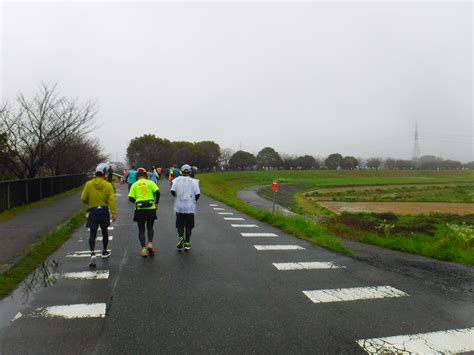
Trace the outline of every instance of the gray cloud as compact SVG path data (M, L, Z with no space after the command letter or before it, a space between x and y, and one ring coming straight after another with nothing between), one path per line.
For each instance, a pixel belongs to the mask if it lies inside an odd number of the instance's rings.
M18 91L33 93L40 81L57 82L63 94L84 99L96 99L100 106L98 138L113 158L123 158L129 139L147 132L175 140L214 140L222 146L238 149L241 142L244 149L255 152L268 144L282 153L324 155L334 152L359 156L411 157L415 120L419 123L421 152L464 161L473 160L472 77L472 4L468 2L452 2L252 3L148 3L144 2L3 3L2 20L2 97L11 100Z

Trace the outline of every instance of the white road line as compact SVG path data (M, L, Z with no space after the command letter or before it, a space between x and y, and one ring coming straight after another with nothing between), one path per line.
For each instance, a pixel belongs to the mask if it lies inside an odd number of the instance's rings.
M344 301L348 301L372 299L389 298L406 296L410 296L404 292L389 286L378 286L374 287L360 287L352 288L330 289L306 291L302 292L315 303L339 302Z
M260 251L267 251L286 250L304 250L306 249L298 245L254 245L255 248Z
M108 279L109 277L109 271L107 270L98 270L96 271L90 271L76 272L66 273L62 275L62 277L67 279L82 280L89 280Z
M114 227L110 226L108 228L109 232L110 230L114 230ZM87 228L87 231L90 232L90 228Z
M97 236L96 241L103 241L103 237L98 237ZM109 241L113 240L113 236L109 236Z
M219 205L217 204L209 204L210 207L216 207Z
M38 308L29 314L23 314L20 312L11 320L14 321L24 316L30 316L36 318L51 318L49 317L58 318L68 319L89 318L104 318L106 314L106 303L93 303L91 304L82 304L64 305Z
M258 228L258 226L254 224L231 224L232 227L237 228Z
M67 254L66 257L70 257L83 258L90 257L90 251L75 251L77 252ZM102 252L102 250L95 250L96 256L99 258ZM111 249L108 249L109 252L111 252Z
M235 213L227 212L220 212L217 214L222 215L232 215Z
M55 317L68 319L89 318L104 318L106 313L106 303L95 303L93 304L79 304L67 305L55 306L40 308L36 309L35 314L40 317Z
M242 221L246 220L244 218L234 217L224 217L224 220L235 221Z
M273 233L241 233L241 236L244 237L278 237L278 235Z
M473 328L459 329L426 333L396 336L389 337L358 340L357 343L368 353L375 353L424 354L441 354L445 353L449 354L469 352L474 351L474 326Z
M213 209L217 211L224 211L225 209L224 208L214 207Z
M281 271L300 270L326 269L336 269L345 268L345 266L340 266L336 265L332 262L296 262L292 263L272 263L276 268Z

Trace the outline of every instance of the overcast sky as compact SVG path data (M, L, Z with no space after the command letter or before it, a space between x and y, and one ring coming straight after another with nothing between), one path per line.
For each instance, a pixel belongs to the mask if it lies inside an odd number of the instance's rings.
M256 3L252 2L74 2L2 2L1 89L2 99L11 101L19 91L32 95L40 82L58 83L62 95L97 100L100 110L97 117L100 127L96 134L105 150L114 160L123 159L130 139L149 132L173 140L215 140L222 148L243 149L256 153L265 146L271 146L281 153L324 156L334 152L361 157L383 156L408 159L412 157L415 122L419 124L421 153L466 161L474 160L472 101L472 2L351 2Z

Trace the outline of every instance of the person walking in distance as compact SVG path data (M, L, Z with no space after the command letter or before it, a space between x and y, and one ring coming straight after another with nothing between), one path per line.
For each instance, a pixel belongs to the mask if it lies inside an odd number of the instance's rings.
M195 225L195 220L194 216L196 211L197 202L200 196L199 181L190 177L191 168L187 163L181 167L182 175L172 180L171 193L175 198L174 208L176 215L176 226L178 233L178 241L177 248L180 249L190 250L191 248L190 240L192 231Z
M113 170L112 165L109 165L109 167L107 171L107 181L110 183L112 183L113 175Z
M88 212L89 212L87 224L90 230L89 245L91 253L90 266L95 268L96 264L95 246L98 228L101 228L103 239L103 245L102 258L105 259L109 257L110 253L107 249L109 239L108 232L108 228L110 225L110 214L112 214L112 221L115 221L117 216L116 211L116 207L113 186L105 180L105 176L107 169L106 164L99 164L96 168L95 177L86 183L81 195L81 200L88 205Z
M138 223L139 239L141 246L141 250L140 254L142 257L153 256L155 253L152 242L154 237L154 222L157 218L156 211L158 207L160 196L160 192L158 186L153 181L147 180L147 171L143 168L139 168L137 171L137 176L138 180L131 187L128 195L129 201L135 204L134 221ZM146 244L145 235L145 224L146 226L148 240L148 244Z
M130 191L131 187L137 180L137 171L133 165L127 172L127 177L126 177L128 185L128 191Z

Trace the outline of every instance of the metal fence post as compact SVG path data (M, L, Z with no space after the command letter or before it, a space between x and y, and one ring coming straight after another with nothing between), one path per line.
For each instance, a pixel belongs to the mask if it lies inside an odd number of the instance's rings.
M42 198L42 178L39 178L39 186L40 184L39 189L39 197L41 201Z
M11 208L10 195L10 183L7 183L7 209L10 209Z
M25 203L27 204L29 200L29 195L28 184L28 180L26 180L25 183Z
M54 190L53 177L49 177L50 181L51 181L50 185L51 187L51 191L50 196L54 195Z

